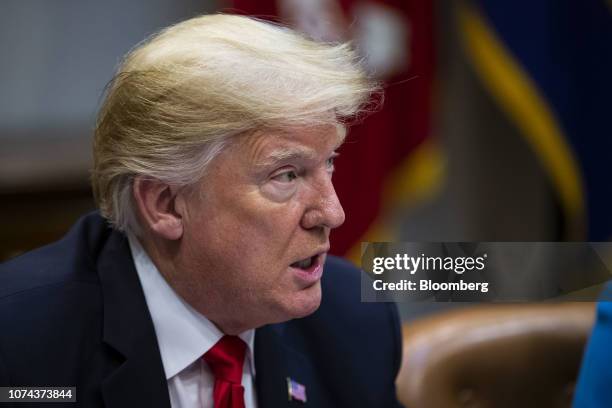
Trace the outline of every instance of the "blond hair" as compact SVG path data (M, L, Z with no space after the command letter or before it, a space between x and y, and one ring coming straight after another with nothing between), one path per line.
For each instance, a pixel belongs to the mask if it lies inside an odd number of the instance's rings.
M94 140L92 182L95 199L102 215L118 230L139 232L132 194L132 184L135 176L151 177L179 187L193 184L201 178L207 165L232 137L249 131L341 123L363 111L377 85L368 79L355 54L348 44L326 44L314 42L284 27L242 16L217 14L200 16L169 27L140 44L127 55L110 84L98 117Z

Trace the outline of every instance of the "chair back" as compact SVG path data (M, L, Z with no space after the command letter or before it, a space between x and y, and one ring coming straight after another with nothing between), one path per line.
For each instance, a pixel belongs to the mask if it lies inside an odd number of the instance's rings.
M403 358L401 370L397 380L398 397L406 407L416 408L559 407L570 407L575 383L579 369L584 347L594 321L594 303L560 303L556 304L479 306L448 312L407 324L403 328Z

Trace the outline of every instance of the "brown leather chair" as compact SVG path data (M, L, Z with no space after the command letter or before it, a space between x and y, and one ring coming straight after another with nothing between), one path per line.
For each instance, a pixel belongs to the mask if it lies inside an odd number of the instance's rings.
M447 312L404 325L403 332L404 355L397 383L399 400L408 408L509 407L569 407L584 347L594 320L594 303L561 303L557 304L480 306Z

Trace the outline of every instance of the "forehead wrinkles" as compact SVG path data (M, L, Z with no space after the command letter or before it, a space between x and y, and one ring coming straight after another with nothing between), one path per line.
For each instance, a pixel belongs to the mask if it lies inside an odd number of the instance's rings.
M318 129L297 129L294 133L278 131L270 131L268 132L260 131L250 135L244 142L250 162L263 165L268 163L286 160L296 158L303 158L309 160L316 160L320 154L317 149L318 145L317 142L322 141L326 146L329 142L332 151L337 149L344 141L346 133L345 127L339 124L335 126L336 130L335 134L329 131L329 127ZM314 141L314 147L305 145L310 141Z

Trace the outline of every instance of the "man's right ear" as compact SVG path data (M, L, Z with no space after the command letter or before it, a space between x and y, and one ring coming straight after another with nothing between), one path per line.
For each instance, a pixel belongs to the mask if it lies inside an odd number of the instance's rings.
M162 238L172 240L176 240L181 238L183 234L183 220L180 214L175 211L175 204L176 196L174 191L169 184L163 182L157 179L140 176L135 176L133 183L133 196L142 220L152 232Z

